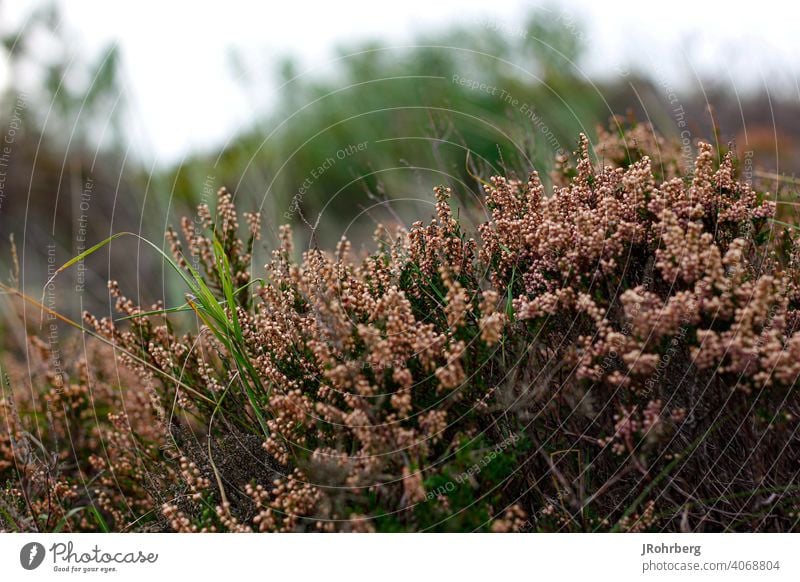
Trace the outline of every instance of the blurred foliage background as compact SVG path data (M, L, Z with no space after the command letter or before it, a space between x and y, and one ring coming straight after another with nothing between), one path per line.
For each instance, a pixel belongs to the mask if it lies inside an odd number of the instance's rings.
M605 80L587 78L579 66L587 48L580 22L563 20L555 10L520 15L519 28L502 34L478 23L420 34L408 47L387 47L378 40L338 48L338 56L325 71L304 72L290 56L275 64L274 77L280 88L274 104L223 145L192 152L176 163L150 163L136 154L125 135L131 125L122 58L113 44L97 56L85 57L53 6L35 10L21 30L0 30L8 64L8 82L0 104L0 130L15 133L4 178L0 211L0 256L3 278L38 296L52 268L112 233L128 229L160 242L165 227L204 201L213 202L214 192L223 185L234 192L241 208L261 208L266 233L255 264L263 264L280 224L293 223L300 243L331 247L344 233L359 245L367 241L377 222L408 224L431 213L433 185L451 185L465 213L481 220L480 180L494 173L525 175L533 167L546 176L556 155L573 151L579 131L591 135L615 113L651 122L665 135L679 137L687 128L692 140L715 137L722 143L736 142L739 152L749 151L760 168L791 174L796 171L800 118L796 101L758 93L731 98L724 85L709 79L696 94L680 93L680 126L673 91L664 82L635 71L623 71ZM58 280L57 308L75 318L81 309L109 310L105 280L116 278L127 293L143 304L161 298L168 303L180 302L181 289L172 286L161 261L132 240L121 240ZM12 234L19 258L13 260Z

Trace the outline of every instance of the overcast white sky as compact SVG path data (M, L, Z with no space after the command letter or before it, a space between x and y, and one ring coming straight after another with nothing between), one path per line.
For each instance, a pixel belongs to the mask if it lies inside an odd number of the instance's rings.
M677 84L692 76L686 61L702 75L716 75L748 88L768 85L797 93L797 76L800 51L800 9L792 2L762 0L758 2L709 2L672 0L658 3L579 0L537 2L514 0L405 0L401 2L358 1L290 2L140 0L126 3L104 0L59 1L67 26L78 34L77 43L90 54L112 40L120 44L126 76L126 93L138 122L132 129L160 160L174 159L201 145L220 144L252 117L253 99L232 77L229 56L232 48L246 55L254 76L266 79L276 57L289 54L301 57L304 68L324 70L336 44L372 38L399 45L409 41L418 29L430 30L487 18L518 27L533 6L568 11L585 23L590 48L585 70L597 75L610 74L616 63L629 63L645 71L657 70ZM1 5L0 17L18 24L37 0L18 0ZM0 84L5 67L0 63ZM259 104L267 100L259 94Z

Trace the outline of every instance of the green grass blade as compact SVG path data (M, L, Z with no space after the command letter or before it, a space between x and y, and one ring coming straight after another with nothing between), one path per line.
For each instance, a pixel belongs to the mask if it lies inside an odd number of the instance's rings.
M103 533L109 533L110 529L107 523L98 510L95 505L91 505L86 507L93 515Z
M43 292L43 297L46 289L59 274L89 256L100 250L115 240L124 236L131 236L148 245L166 260L170 265L181 277L193 292L195 285L185 272L176 262L173 258L168 255L157 245L146 238L136 233L125 231L110 236L69 260L56 270L44 285Z

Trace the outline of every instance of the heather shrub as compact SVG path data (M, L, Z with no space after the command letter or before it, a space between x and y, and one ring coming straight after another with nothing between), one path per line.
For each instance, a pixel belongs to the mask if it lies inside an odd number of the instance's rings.
M175 458L157 462L163 500L151 522L179 531L780 531L798 529L798 416L800 251L792 229L774 221L776 200L738 179L735 155L700 142L692 168L680 148L641 125L601 132L594 151L583 135L574 159L559 159L550 194L534 171L526 180L496 176L484 186L488 220L474 233L466 233L452 210L450 189L436 189L436 216L407 230L378 228L372 254L358 258L344 239L331 254L313 247L298 255L288 226L264 271L249 263L260 230L259 215L248 215L245 239L230 192L220 191L215 210L200 206L204 230L184 218L181 234L167 232L176 265L190 289L185 306L139 308L113 283L109 286L125 322L86 316L86 324L116 346L119 359L138 376L139 393L148 395L153 423L130 429L172 443ZM181 332L180 311L194 314L199 332ZM142 504L152 503L152 494L136 495Z
M138 380L129 372L116 366L112 349L90 344L82 354L76 344L54 355L52 346L34 338L30 344L28 366L23 366L8 357L3 368L3 388L0 409L3 427L0 431L0 531L112 531L141 530L151 525L171 489L177 490L178 482L166 456L167 435L162 424L158 423L147 391L138 389ZM55 372L54 357L64 362Z

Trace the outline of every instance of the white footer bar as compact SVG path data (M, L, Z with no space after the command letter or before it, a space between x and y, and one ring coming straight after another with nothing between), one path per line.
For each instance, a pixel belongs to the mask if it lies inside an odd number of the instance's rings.
M800 534L337 534L261 535L257 534L0 534L0 570L3 580L80 580L139 581L150 578L180 580L174 576L186 576L191 582L208 580L240 582L239 576L258 576L258 580L307 580L361 582L455 580L459 582L493 580L615 580L752 580L767 581L800 580Z

